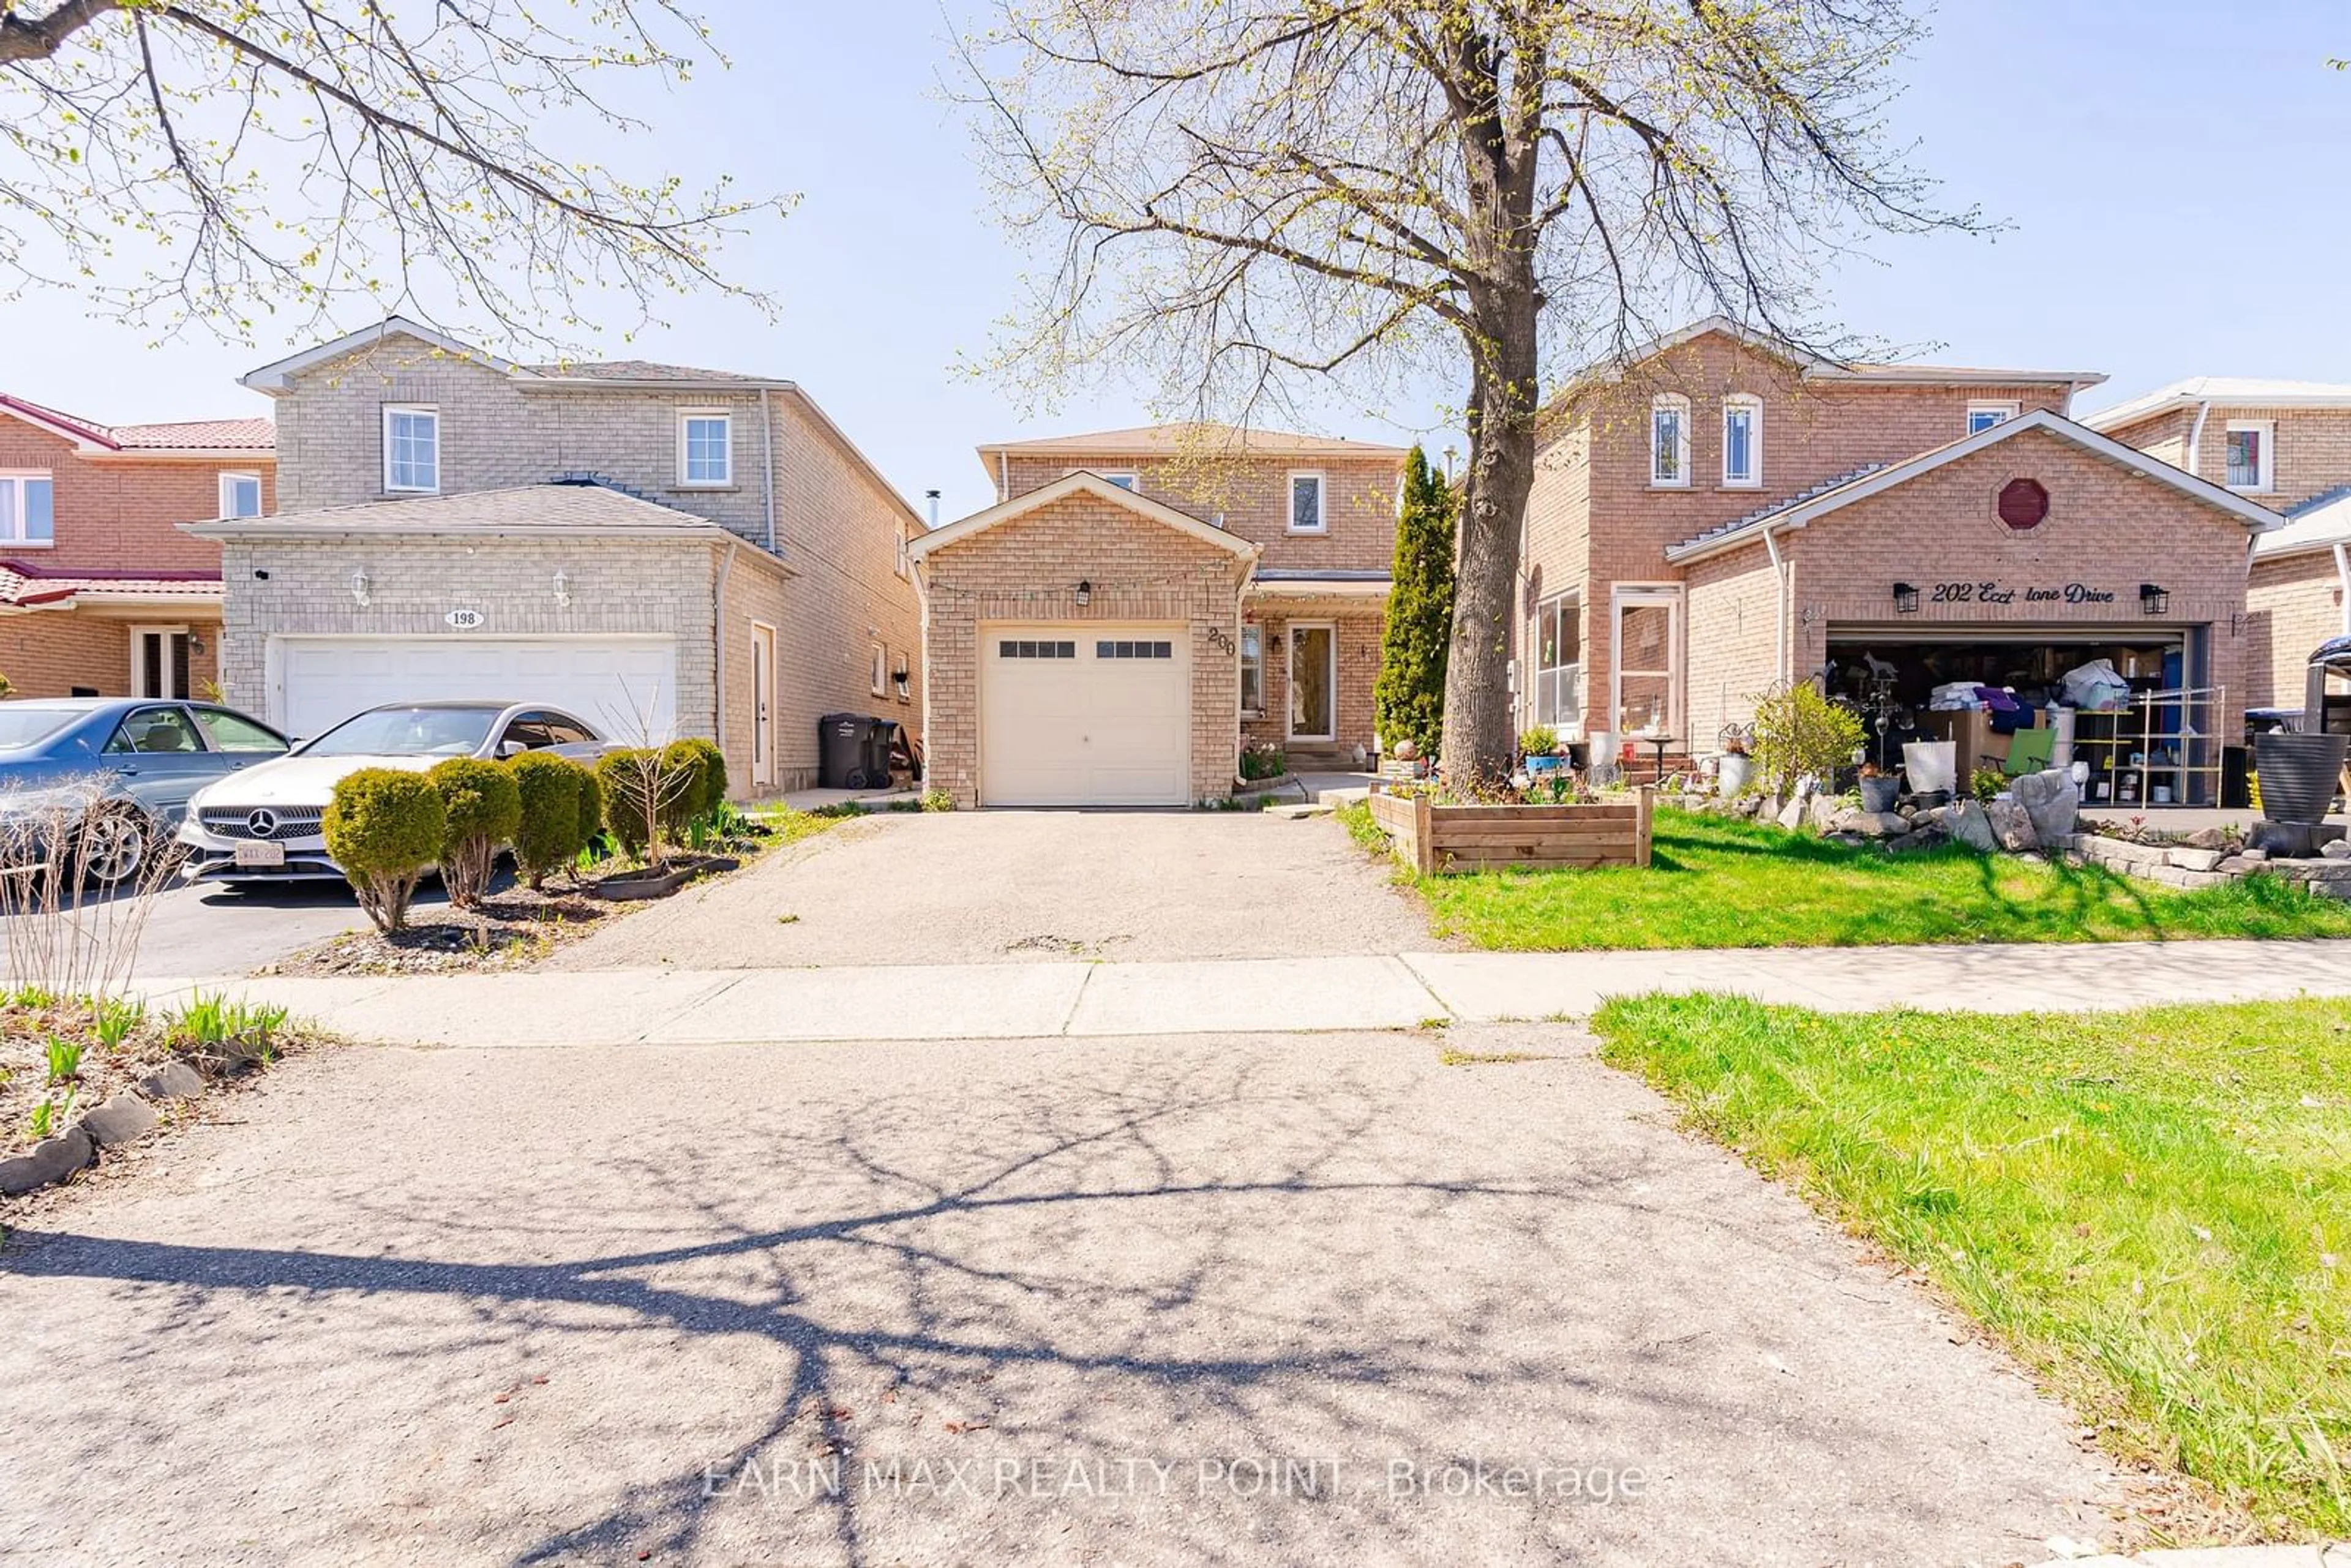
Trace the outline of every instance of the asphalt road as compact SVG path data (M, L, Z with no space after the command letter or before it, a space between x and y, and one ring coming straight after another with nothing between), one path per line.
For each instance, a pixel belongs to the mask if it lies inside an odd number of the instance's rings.
M154 1141L113 1174L18 1205L0 1271L0 1542L37 1544L42 1561L121 1563L1056 1563L1985 1564L2042 1560L2051 1535L2121 1544L2104 1510L2121 1482L2010 1362L1954 1328L1933 1301L1719 1148L1677 1134L1661 1101L1595 1062L1576 1029L1535 1025L1398 1033L757 1047L344 1048L292 1059L207 1121ZM1537 1058L1446 1066L1442 1048Z

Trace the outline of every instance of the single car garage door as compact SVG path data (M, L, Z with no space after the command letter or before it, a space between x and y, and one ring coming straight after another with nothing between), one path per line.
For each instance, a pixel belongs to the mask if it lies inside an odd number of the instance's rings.
M1000 806L1178 806L1190 803L1189 634L1180 626L1068 624L984 625L979 629L981 803Z
M292 736L312 737L353 714L378 704L441 699L489 699L507 703L541 702L569 710L616 739L635 740L649 722L653 739L674 735L677 653L674 638L488 638L450 635L404 638L279 636L270 643L270 717Z

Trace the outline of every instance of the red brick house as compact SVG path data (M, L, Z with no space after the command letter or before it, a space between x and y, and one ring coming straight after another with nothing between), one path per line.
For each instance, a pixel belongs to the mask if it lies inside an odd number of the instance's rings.
M1938 685L1964 680L2043 692L2084 662L2108 657L2139 686L2208 693L2184 721L2210 787L2218 767L2203 754L2240 735L2246 686L2246 567L2250 543L2282 523L2257 500L2171 465L2068 418L2071 397L2095 374L1920 365L1840 365L1793 358L1713 318L1652 344L1625 369L1575 383L1552 409L1529 514L1515 675L1523 720L1553 724L1569 739L1665 739L1667 755L1708 756L1773 685L1812 678L1856 695L1869 681L1883 709L1916 716Z
M2280 513L2285 525L2259 538L2253 549L2246 605L2246 706L2300 710L2307 660L2317 645L2351 631L2351 384L2200 376L2181 381L2085 418L2091 427Z
M914 542L924 610L930 777L964 805L1178 805L1228 795L1245 742L1281 748L1294 768L1349 764L1375 743L1372 710L1405 448L1286 433L1176 424L987 445L979 453L997 486L998 504Z
M274 506L274 432L266 418L110 426L0 394L0 670L18 696L199 695L215 677L222 600L219 545L185 535L175 525L213 517L259 515Z

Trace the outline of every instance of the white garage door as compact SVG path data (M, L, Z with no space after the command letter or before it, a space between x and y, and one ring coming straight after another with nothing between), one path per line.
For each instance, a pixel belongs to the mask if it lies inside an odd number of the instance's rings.
M1072 624L987 625L980 628L981 802L1002 806L1186 805L1190 796L1189 636L1182 626Z
M674 737L677 649L672 638L486 638L436 636L408 638L277 638L271 643L271 718L294 737L312 737L353 714L378 704L439 699L485 699L506 703L540 702L569 710L619 740L637 740L646 715L653 739Z

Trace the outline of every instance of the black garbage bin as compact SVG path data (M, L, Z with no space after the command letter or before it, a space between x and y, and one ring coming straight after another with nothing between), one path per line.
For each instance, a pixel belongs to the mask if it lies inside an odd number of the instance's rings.
M896 725L892 721L857 714L839 713L824 716L820 721L820 783L823 788L862 789L886 787L890 780L890 745Z

